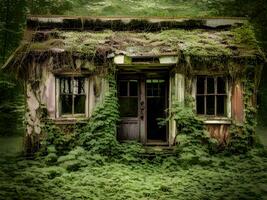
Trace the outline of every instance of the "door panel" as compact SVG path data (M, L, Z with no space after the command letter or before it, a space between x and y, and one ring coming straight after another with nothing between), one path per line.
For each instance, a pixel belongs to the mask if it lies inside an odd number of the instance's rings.
M120 115L121 119L118 131L118 140L136 140L140 141L145 144L150 144L154 142L160 143L164 142L164 145L167 141L167 133L166 126L160 127L158 124L158 118L165 118L166 114L165 110L167 105L167 85L168 81L161 79L147 79L140 77L139 79L135 79L121 80L118 81L118 94L120 109Z
M140 85L138 80L119 80L118 84L118 88L119 108L121 120L120 125L118 131L118 139L121 140L139 140L139 134L140 130L139 125L139 93L139 85Z
M118 133L118 139L121 140L139 140L139 124L138 120L134 119L133 120L129 119L123 119L120 125Z

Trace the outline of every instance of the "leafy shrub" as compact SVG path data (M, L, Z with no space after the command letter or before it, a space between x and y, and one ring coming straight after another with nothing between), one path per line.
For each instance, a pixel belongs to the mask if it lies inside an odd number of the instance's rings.
M45 158L45 163L48 164L53 164L57 162L58 157L56 153L49 153Z
M176 121L177 132L176 139L177 144L176 149L179 155L179 159L182 165L185 166L195 164L209 164L212 162L208 158L210 154L217 150L218 144L217 140L210 138L210 137L205 129L203 121L201 118L197 117L193 109L192 102L192 98L188 98L183 102L174 102L171 109L169 110L170 115L164 123L172 119Z
M109 90L105 96L103 103L97 106L89 121L87 125L79 131L80 143L81 146L93 153L110 156L114 155L118 153L118 148L119 144L116 138L116 125L119 119L118 106L118 101L116 95L117 92L116 87L116 82L113 75L108 76L109 84Z
M44 125L42 130L44 134L44 139L41 144L41 148L37 155L46 155L49 153L54 153L58 155L63 155L70 151L72 148L76 146L76 135L74 134L67 134L65 133L50 120L48 119L44 119Z

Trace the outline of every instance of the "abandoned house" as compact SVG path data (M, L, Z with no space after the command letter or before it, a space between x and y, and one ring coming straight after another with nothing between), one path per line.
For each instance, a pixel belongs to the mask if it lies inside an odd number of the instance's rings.
M117 127L117 140L136 140L145 145L173 145L177 132L174 120L170 120L166 126L159 126L157 118L166 118L168 114L167 110L171 108L174 101L182 102L189 97L193 99L195 113L203 118L210 135L222 142L226 142L229 135L229 128L232 123L241 124L246 121L245 110L246 105L256 108L256 94L261 72L265 59L259 48L255 39L254 33L246 19L240 18L207 18L195 19L173 18L137 18L51 17L44 17L32 16L27 18L27 27L22 44L14 53L3 67L7 70L15 71L18 76L25 81L27 109L26 118L26 135L30 138L35 138L43 133L40 118L45 109L49 118L59 126L79 123L90 118L96 106L102 102L109 87L107 76L109 69L115 69L120 117L120 121ZM253 95L245 102L246 95L245 86L246 82L252 82Z

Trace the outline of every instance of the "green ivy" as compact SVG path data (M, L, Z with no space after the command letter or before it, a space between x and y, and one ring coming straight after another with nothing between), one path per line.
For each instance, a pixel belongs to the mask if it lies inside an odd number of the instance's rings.
M116 154L118 147L118 142L116 138L116 125L119 119L118 104L115 76L114 72L108 76L109 90L105 96L103 103L98 105L95 109L93 113L86 126L79 130L79 144L92 153L98 153L104 155L108 155L110 156Z
M243 100L245 109L244 110L245 118L244 123L240 124L235 124L237 123L232 124L230 128L230 140L227 146L226 150L228 153L235 154L245 153L252 148L256 141L255 140L255 132L257 124L257 121L256 116L257 112L256 108L252 105L252 101L254 93L255 83L254 85L254 80L249 77L245 77L247 78L243 80L244 93L243 94Z

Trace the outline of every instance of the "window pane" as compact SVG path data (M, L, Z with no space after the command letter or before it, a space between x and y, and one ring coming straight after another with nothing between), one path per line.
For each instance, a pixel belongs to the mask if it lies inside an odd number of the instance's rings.
M74 78L73 86L73 90L74 94L85 94L84 83L85 83L85 79L83 78Z
M206 111L207 113L205 114L210 115L214 115L215 113L215 96L207 96L206 99Z
M221 115L222 116L226 114L226 96L222 95L223 96L217 96L217 115Z
M120 113L121 117L137 117L138 115L138 100L137 96L135 99L135 97L129 98L125 97L127 98L120 98L119 101L120 109Z
M225 79L221 77L218 77L217 80L217 94L225 94L226 92L226 88Z
M161 97L165 96L165 82L161 82L160 85L160 96L163 96Z
M147 87L147 96L150 97L155 97L164 96L165 88L165 80L151 79L153 80L148 80L146 81Z
M126 81L120 81L119 84L119 96L128 96L128 82Z
M210 94L214 94L214 78L207 78L207 93Z
M72 87L71 82L72 84L71 77L67 77L65 78L60 78L60 90L61 94L71 94L72 92Z
M61 95L61 113L64 114L72 114L72 95Z
M147 80L147 85L146 83L147 89L147 96L153 96L153 82L152 84L151 80Z
M130 96L138 96L138 84L137 80L131 80L129 84L130 84Z
M201 77L201 76L197 78L197 94L204 94L205 90L205 77Z
M197 96L196 102L197 104L197 114L205 114L204 109L204 104L205 106L204 101L204 96Z
M85 95L75 95L74 98L74 114L84 114L85 112L85 99L86 99Z

